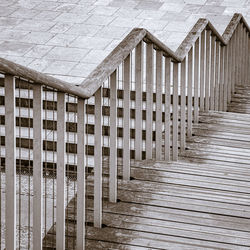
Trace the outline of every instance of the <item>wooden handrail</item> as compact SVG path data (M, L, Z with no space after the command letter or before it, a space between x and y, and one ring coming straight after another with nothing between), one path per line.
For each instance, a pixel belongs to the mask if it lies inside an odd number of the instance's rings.
M175 53L146 29L138 28L133 29L118 45L92 72L80 85L74 85L39 72L24 66L17 64L5 59L0 58L0 72L24 78L33 82L43 84L50 87L58 89L60 91L75 95L85 99L94 95L94 94L103 83L141 41L144 40L153 44L156 49L162 50L165 56L171 57L174 62L182 62L197 39L205 29L209 29L216 38L216 39L220 41L222 45L227 45L233 34L238 24L242 22L247 29L250 36L250 29L246 21L242 15L238 13L235 13L225 30L222 37L214 27L207 19L201 18L196 23L178 48Z

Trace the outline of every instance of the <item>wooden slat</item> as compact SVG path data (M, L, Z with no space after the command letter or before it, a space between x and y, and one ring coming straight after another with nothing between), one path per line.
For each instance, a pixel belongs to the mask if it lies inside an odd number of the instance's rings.
M205 111L208 111L209 109L209 98L210 80L210 69L211 59L210 55L211 51L210 52L211 32L209 29L207 32L206 30L206 63L205 80Z
M162 61L163 55L161 51L156 51L156 123L155 127L156 131L156 160L161 160L162 156Z
M183 151L185 150L186 142L186 57L181 64L181 124L180 143L180 147L181 151Z
M66 189L65 180L66 169L65 160L65 151L66 153L65 140L66 126L65 119L66 109L65 94L61 92L58 92L57 97L57 142L59 146L57 148L57 176L56 195L57 199L56 200L56 245L57 249L65 250L65 193Z
M219 81L219 110L222 111L223 111L223 106L224 102L223 99L224 95L223 97L224 89L224 62L225 48L226 47L222 46L220 48L220 64L219 68L220 66Z
M141 42L136 46L135 53L135 89L136 93L135 110L136 115L135 116L135 159L137 160L141 160L142 156L142 68L143 70L142 63L143 63L142 42Z
M111 74L110 79L110 132L111 130L110 137L110 159L109 174L109 201L112 202L116 202L117 200L117 72L116 70Z
M96 92L95 97L95 134L94 161L94 183L95 187L94 194L94 226L98 228L101 228L102 224L102 88L101 88Z
M85 172L86 163L85 154L85 101L82 99L78 98L77 111L77 226L76 245L76 249L79 250L84 250L85 248L85 216L86 218L85 211L86 207L85 198L86 189Z
M146 149L146 159L152 159L152 134L153 128L152 130L153 114L153 44L147 44L146 51L146 101Z
M42 150L42 131L43 133L42 124L42 86L37 84L33 86L33 133L34 138L33 149L33 187L34 191L33 202L33 245L34 249L42 250L42 231L43 227L42 223L43 207L43 173Z
M214 106L215 102L214 98L215 94L214 85L215 87L215 55L216 57L215 48L215 43L216 45L215 38L216 40L215 36L212 36L211 39L211 61L210 82L210 110L214 110Z
M12 76L6 75L4 80L5 90L5 96L8 101L5 102L5 139L6 147L5 145L6 155L6 185L5 189L6 193L5 215L6 227L5 239L6 243L6 249L16 249L16 119L15 114L16 116L15 93L15 78Z
M205 81L205 29L201 34L201 39L200 44L201 42L200 57L200 110L203 111L204 111L204 99Z
M192 98L193 80L193 48L191 48L188 54L188 89L188 109L187 126L187 136L190 137L192 136Z
M165 160L168 161L170 160L170 79L171 75L170 71L171 65L171 59L169 58L165 58L165 98L165 146Z
M216 42L216 46L215 57L215 74L214 91L214 102L215 100L214 106L214 110L218 111L219 109L219 72L220 58L219 59L220 52L220 44L217 40Z
M195 49L194 54L195 52L194 67L194 123L198 123L199 107L199 101L198 103L199 95L199 91L200 81L199 77L200 65L200 37L195 43Z
M130 107L130 94L131 74L130 70L131 64L130 54L124 61L124 70L123 74L124 80L124 109L123 126L124 124L123 132L124 130L123 139L123 179L125 180L129 180L130 178L130 111L129 113Z

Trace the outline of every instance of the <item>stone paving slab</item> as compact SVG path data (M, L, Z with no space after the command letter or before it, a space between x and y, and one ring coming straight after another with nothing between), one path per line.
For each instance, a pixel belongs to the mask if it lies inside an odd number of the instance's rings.
M48 0L0 0L0 56L23 65L75 84L81 83L87 76L134 27L142 27L147 29L173 50L176 50L188 32L200 17L208 18L221 34L235 12L241 12L250 24L250 0Z

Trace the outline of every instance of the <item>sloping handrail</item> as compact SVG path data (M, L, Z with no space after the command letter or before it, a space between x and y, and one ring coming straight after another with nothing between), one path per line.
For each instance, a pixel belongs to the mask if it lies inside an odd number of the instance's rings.
M92 72L81 84L75 85L48 75L10 61L0 57L0 72L24 78L28 80L54 88L60 91L75 95L85 99L91 97L99 88L103 83L131 52L142 40L153 43L155 48L162 50L165 55L172 58L173 61L178 62L182 62L193 45L202 32L206 29L210 29L212 33L223 46L227 45L233 34L238 24L242 22L249 32L250 34L250 29L242 14L235 13L225 30L222 37L208 19L202 18L199 19L175 52L174 52L147 30L142 28L134 28L117 46Z

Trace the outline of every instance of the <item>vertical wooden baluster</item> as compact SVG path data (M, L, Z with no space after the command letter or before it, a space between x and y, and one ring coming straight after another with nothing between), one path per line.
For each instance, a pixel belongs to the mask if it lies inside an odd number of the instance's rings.
M64 250L65 248L65 192L66 188L65 183L65 176L66 172L65 157L66 152L65 147L65 138L66 126L65 119L66 109L65 94L61 92L58 92L57 97L57 191L56 198L57 196L56 213L56 248Z
M237 27L236 32L236 80L235 84L238 85L240 84L240 48L241 50L240 45L240 23Z
M109 180L109 201L112 202L116 202L117 200L117 72L116 70L111 74L110 79L110 153Z
M180 133L181 140L180 147L182 153L185 149L186 145L186 58L184 58L181 64L181 135Z
M6 233L5 237L6 243L6 249L16 249L16 119L15 90L15 78L9 75L5 75L5 84L4 82L5 88L5 144L6 160L5 158L6 164L6 205L5 209Z
M243 49L244 51L243 45L244 47L243 42L243 23L238 24L240 25L240 38L239 36L240 42L239 58L240 57L239 59L240 65L239 69L240 67L240 83L238 84L242 85L244 84L243 81L243 68L244 68L243 64L244 66L243 61Z
M215 90L214 92L215 78L215 59L216 55L215 50L216 37L213 35L212 34L211 43L211 65L210 86L210 109L213 110L214 110L214 106L215 102L214 98Z
M247 48L248 46L248 54L247 52L248 56L248 59L247 66L248 64L247 69L247 83L249 86L250 82L250 55L249 57L250 51L250 32L248 32L247 39L248 43Z
M225 45L224 54L224 83L223 96L224 94L223 99L223 111L227 111L227 106L228 98L227 93L228 95L228 85L229 81L228 76L228 57L229 49L229 45L227 45L226 47Z
M152 159L152 130L153 132L152 126L153 118L152 114L153 100L153 44L147 44L146 51L146 100L146 149L146 159Z
M167 57L165 59L165 159L166 161L170 161L170 101L171 103L170 94L170 74L171 62L171 58Z
M124 97L123 118L124 122L123 135L123 179L125 180L129 180L130 178L130 89L131 73L130 69L131 65L131 62L130 53L126 58L124 62L124 70L123 74L124 78Z
M85 169L86 165L85 154L85 101L82 99L78 98L77 109L77 228L76 245L76 249L79 250L84 250L85 248L85 208L86 210L85 195L86 190L85 186L86 184L85 177Z
M219 110L222 111L223 111L223 99L224 83L224 58L225 46L221 45L220 52L220 67L219 84Z
M210 65L211 61L210 54L210 46L211 30L207 30L206 35L206 64L205 81L205 111L208 111L209 109L209 101L210 97L209 97L210 79Z
M142 46L142 42L141 42L136 46L135 53L135 93L136 91L135 112L136 116L135 117L135 159L137 160L141 160L142 158L142 69L143 69L142 65L143 59Z
M174 63L173 66L173 112L172 110L173 116L173 139L172 143L173 147L173 160L176 161L178 160L178 81L179 83L178 74L178 68L179 64L178 63Z
M162 59L163 55L162 51L156 51L156 126L156 160L161 160L162 158Z
M250 56L247 53L247 30L244 26L243 33L244 31L244 42L243 40L244 44L243 59L244 60L243 64L243 68L244 74L243 72L244 76L243 74L244 80L244 85L247 85L247 56Z
M232 76L231 78L232 74L233 67L232 52L232 36L231 39L228 44L228 55L227 62L228 60L227 65L227 76L228 74L227 79L228 83L227 84L228 86L227 91L228 89L227 94L227 103L228 105L231 101L231 97L232 83Z
M231 76L232 80L231 83L232 81L231 90L231 94L234 94L235 92L235 84L237 80L236 73L236 54L237 50L236 52L237 46L236 35L236 31L235 31L232 38L232 69Z
M94 143L95 141L94 148L94 227L101 228L102 224L102 88L100 88L96 91L95 96L95 125L94 138L95 136Z
M194 70L194 123L198 123L198 119L199 105L199 78L200 60L200 52L199 54L200 48L200 38L198 38L195 43L195 47L194 54L195 52Z
M219 58L220 54L220 42L218 41L216 41L216 47L215 64L215 85L214 89L215 93L214 92L215 101L214 108L217 112L219 109L219 68L220 62Z
M188 117L187 122L188 120L187 132L187 136L190 137L192 136L192 98L193 100L192 96L193 80L193 47L192 47L189 52L188 55Z
M204 92L205 78L204 80L205 74L205 29L201 34L201 48L200 67L200 111L204 111Z
M43 169L42 154L43 150L42 131L43 133L42 116L43 105L42 96L42 86L34 83L33 88L33 139L34 137L33 144L33 187L34 191L33 202L33 248L38 250L42 250L42 229L43 201L42 203L43 197Z

